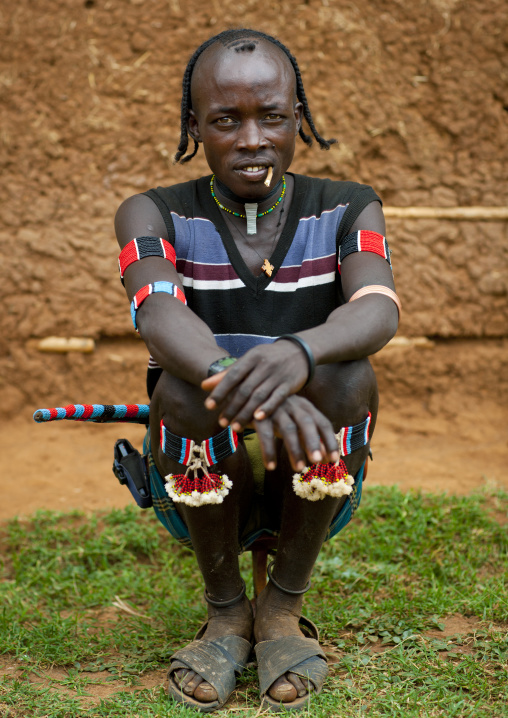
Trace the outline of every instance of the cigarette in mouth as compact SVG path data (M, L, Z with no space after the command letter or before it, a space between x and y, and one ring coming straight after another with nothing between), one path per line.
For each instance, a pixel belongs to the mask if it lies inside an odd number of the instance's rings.
M265 178L264 184L267 188L269 187L272 179L273 173L273 167L271 166L269 166L266 179Z

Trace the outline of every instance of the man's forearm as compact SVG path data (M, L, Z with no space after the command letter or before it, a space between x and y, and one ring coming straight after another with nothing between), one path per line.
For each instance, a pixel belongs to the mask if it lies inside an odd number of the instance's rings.
M332 312L325 324L299 333L311 347L316 364L323 364L355 360L369 356L380 350L396 334L398 323L398 310L392 300L382 295L369 295L357 301L343 305Z
M178 303L173 297L163 296L151 296L138 311L137 321L139 332L153 358L165 371L194 385L199 385L207 375L208 367L216 360L230 353L218 346L209 327L188 308ZM174 306L167 306L170 301Z

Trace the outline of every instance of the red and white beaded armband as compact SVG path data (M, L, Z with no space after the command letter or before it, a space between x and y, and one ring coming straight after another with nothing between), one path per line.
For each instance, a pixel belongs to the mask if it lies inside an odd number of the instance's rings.
M361 252L372 252L386 259L391 268L390 250L386 238L379 233L365 230L359 230L348 235L343 239L339 247L338 266L339 274L341 271L341 264L345 257L352 253Z
M122 285L124 282L123 278L126 268L135 262L150 256L160 257L169 260L176 268L176 255L173 246L166 240L162 238L149 236L144 236L132 239L121 251L119 257L119 268Z

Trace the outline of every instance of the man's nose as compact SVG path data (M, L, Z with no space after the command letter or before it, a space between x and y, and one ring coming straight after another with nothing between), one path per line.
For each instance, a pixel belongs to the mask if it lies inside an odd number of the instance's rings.
M243 122L238 135L237 146L240 149L246 149L252 151L260 148L269 146L269 142L264 135L262 126L256 120L248 120L250 121Z

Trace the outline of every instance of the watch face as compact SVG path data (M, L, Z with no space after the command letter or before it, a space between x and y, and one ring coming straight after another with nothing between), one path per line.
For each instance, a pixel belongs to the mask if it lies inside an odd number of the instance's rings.
M220 364L220 365L225 368L236 362L236 358L234 357L226 357L222 359L221 359L216 363Z
M212 376L223 371L238 360L234 357L229 356L220 359L212 363L209 368L208 372L208 376Z

